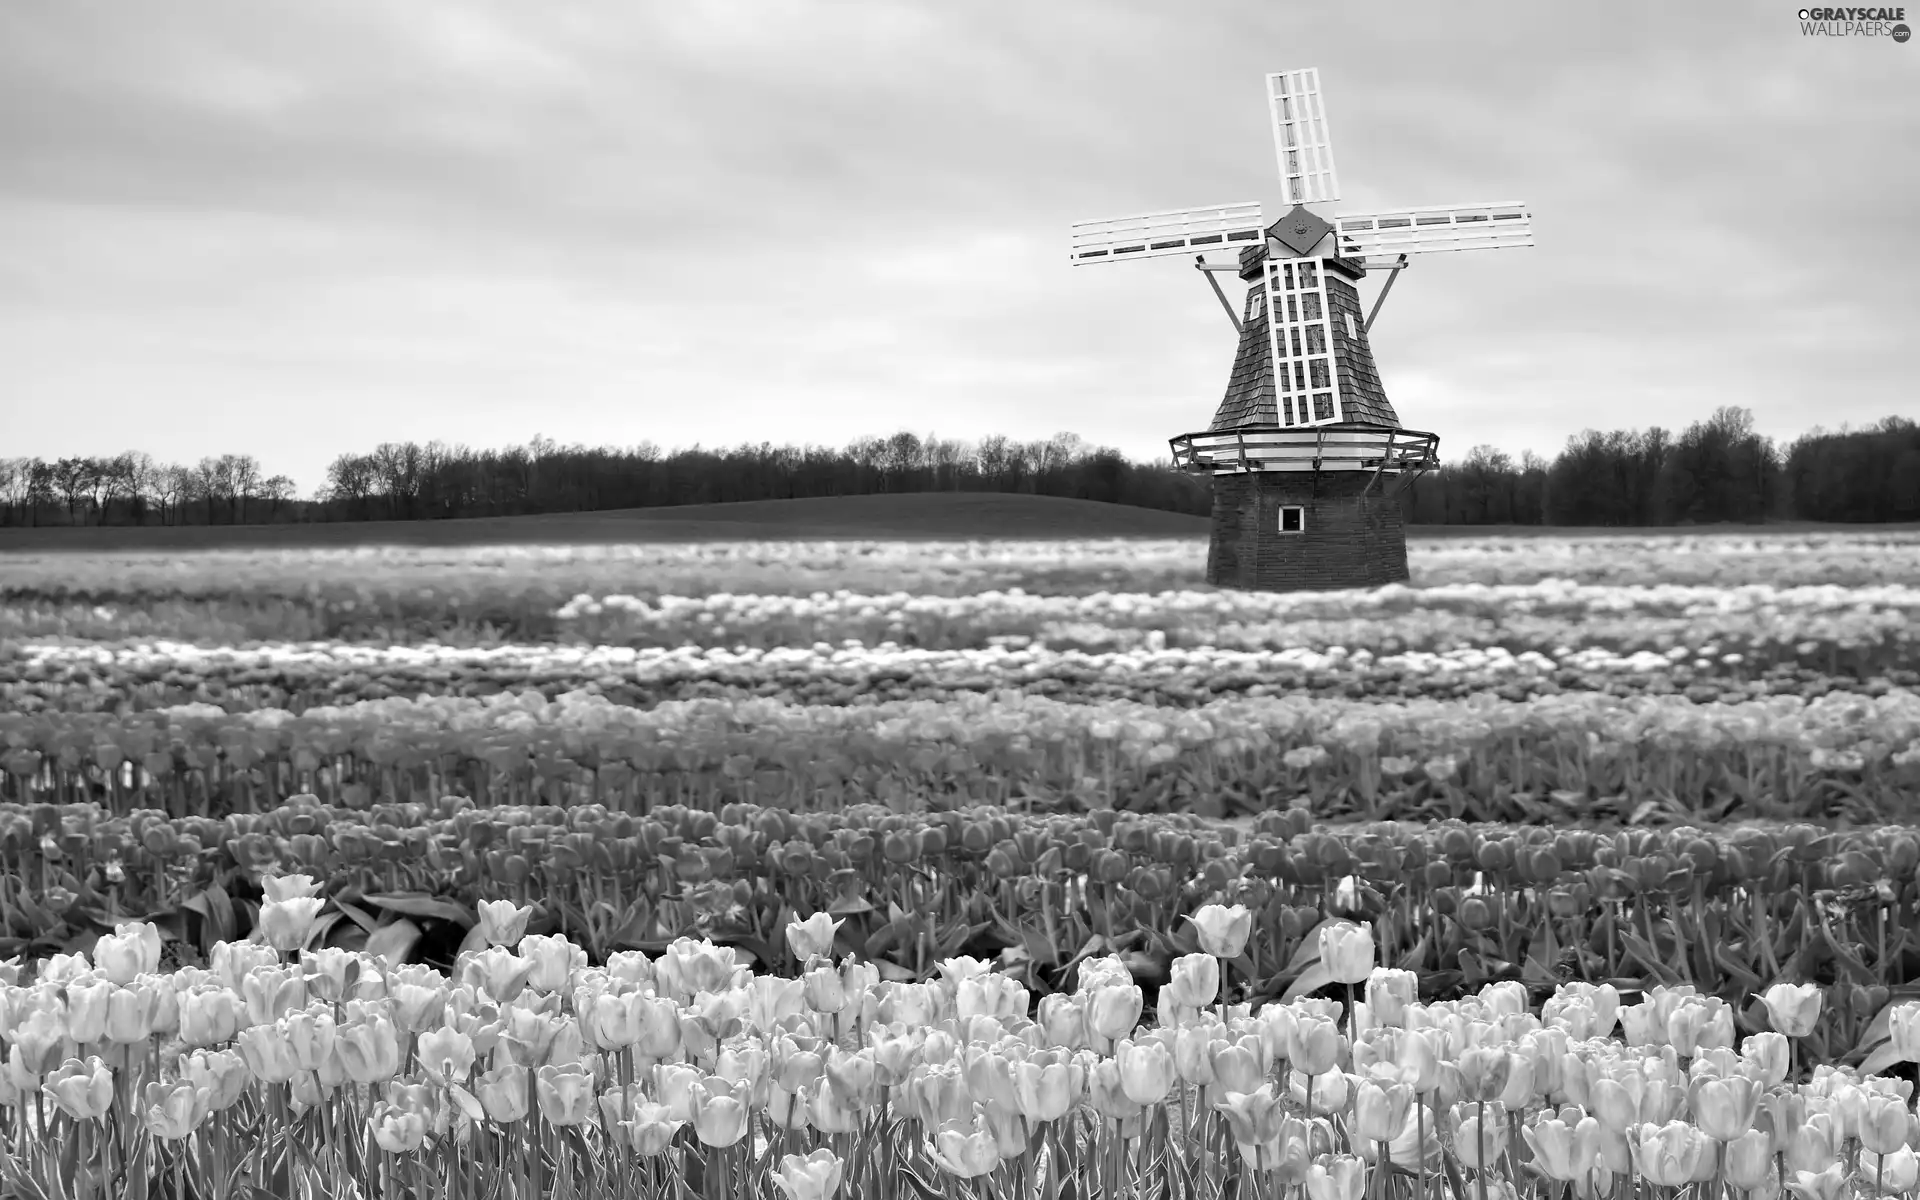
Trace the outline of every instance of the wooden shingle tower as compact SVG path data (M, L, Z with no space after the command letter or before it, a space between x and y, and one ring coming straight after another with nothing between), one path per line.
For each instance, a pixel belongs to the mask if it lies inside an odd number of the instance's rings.
M1437 435L1404 429L1381 384L1368 336L1388 291L1412 254L1531 246L1531 212L1520 203L1444 206L1330 217L1313 210L1340 197L1317 69L1269 74L1268 98L1287 211L1278 221L1265 225L1257 201L1076 224L1072 229L1073 265L1192 253L1240 336L1225 396L1207 430L1170 439L1176 464L1213 480L1213 512L1207 578L1214 585L1277 591L1378 586L1408 579L1406 544L1398 492L1437 463ZM1363 306L1357 286L1371 268L1390 271L1370 310ZM1237 311L1215 277L1229 271L1252 286ZM1238 251L1232 263L1208 263L1206 251Z

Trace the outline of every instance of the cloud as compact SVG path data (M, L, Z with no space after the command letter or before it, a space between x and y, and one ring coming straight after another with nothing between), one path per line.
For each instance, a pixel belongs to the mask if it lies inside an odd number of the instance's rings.
M1517 198L1533 204L1540 245L1531 250L1427 257L1394 288L1376 341L1389 392L1409 426L1440 432L1449 455L1481 442L1550 453L1581 428L1680 424L1743 403L1775 437L1913 409L1901 347L1920 309L1909 280L1920 254L1910 209L1920 181L1911 47L1801 36L1790 12L1622 4L1537 18L1509 5L1381 6L1286 12L1260 4L765 1L560 9L504 3L261 5L233 0L182 0L159 9L67 0L57 7L0 10L0 352L10 364L0 452L52 455L145 448L166 459L248 451L311 488L334 455L400 437L501 445L535 433L590 443L837 442L894 429L1035 437L1066 429L1145 457L1212 417L1232 358L1233 338L1206 286L1179 260L1074 270L1064 261L1065 223L1075 219L1276 195L1261 74L1290 66L1321 66L1345 192L1337 211Z

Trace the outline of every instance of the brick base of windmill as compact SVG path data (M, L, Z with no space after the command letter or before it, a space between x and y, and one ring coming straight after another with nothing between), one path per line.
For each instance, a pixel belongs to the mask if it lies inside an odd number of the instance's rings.
M1365 335L1365 316L1354 284L1366 274L1363 262L1332 257L1271 259L1264 244L1240 251L1239 277L1255 286L1249 292L1234 369L1224 398L1208 430L1171 439L1175 462L1184 470L1213 477L1213 509L1207 580L1214 585L1255 590L1286 591L1374 587L1410 578L1399 492L1437 462L1437 435L1403 429L1383 390ZM1345 420L1329 424L1304 424L1330 415L1336 396Z

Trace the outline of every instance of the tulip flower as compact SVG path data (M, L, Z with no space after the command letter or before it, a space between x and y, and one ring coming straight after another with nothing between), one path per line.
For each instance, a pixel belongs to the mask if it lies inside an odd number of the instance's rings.
M830 1045L824 1064L824 1074L831 1089L848 1104L856 1108L864 1108L877 1101L880 1067L874 1051L869 1047L856 1052L845 1052L837 1046Z
M1711 1178L1716 1166L1715 1157L1710 1151L1711 1139L1698 1128L1684 1121L1674 1120L1663 1125L1645 1124L1636 1128L1629 1137L1629 1146L1635 1168L1639 1173L1657 1186L1676 1188Z
M244 985L244 980L255 972L279 964L279 954L270 946L255 942L223 942L215 943L210 960L210 968L218 984L235 993L239 993ZM343 967L350 963L357 963L357 959L346 951L335 948L322 961Z
M1219 1094L1230 1092L1253 1092L1268 1075L1254 1052L1244 1045L1233 1043L1220 1043L1213 1046L1209 1058L1209 1065L1214 1077L1214 1086Z
M1505 1109L1498 1101L1488 1103L1462 1103L1454 1105L1450 1113L1456 1155L1464 1166L1480 1171L1491 1170L1505 1152L1509 1135Z
M1309 1166L1305 1182L1308 1196L1313 1200L1360 1200L1365 1193L1368 1172L1364 1160L1349 1154L1333 1154Z
M288 1045L300 1070L311 1072L323 1070L330 1064L337 1063L334 1054L337 1032L335 1018L323 1007L318 1006L288 1014L275 1025L283 1030Z
M793 1153L784 1156L777 1171L771 1174L772 1181L788 1200L828 1200L838 1192L844 1176L844 1163L832 1151L823 1147L804 1157Z
M1333 1069L1339 1062L1343 1041L1338 1029L1332 1021L1309 1015L1296 1017L1288 1045L1286 1057L1298 1071L1305 1075L1316 1076Z
M1336 920L1323 925L1319 932L1318 946L1321 963L1334 981L1351 986L1364 983L1375 968L1376 951L1371 927Z
M1015 1104L1021 1115L1031 1122L1041 1123L1059 1120L1072 1110L1084 1091L1084 1069L1069 1062L1062 1055L1048 1060L1037 1058L1014 1062L1011 1067Z
M212 984L199 984L179 994L180 1038L189 1046L201 1047L218 1045L230 1041L237 1033L241 1016L241 1002L235 990Z
M288 1083L300 1069L284 1027L279 1024L252 1026L239 1032L236 1044L249 1072L264 1083Z
M1908 1002L1889 1008L1889 1035L1892 1047L1903 1062L1920 1062L1920 1002Z
M443 1026L446 1019L446 1007L450 992L447 980L436 972L419 972L409 978L396 973L396 979L390 990L395 1024L404 1031L418 1035Z
M1170 966L1170 979L1162 993L1175 1003L1190 1009L1199 1009L1213 1004L1219 997L1221 979L1219 959L1207 954L1189 954L1175 959Z
M499 1004L507 1004L516 999L524 988L534 968L533 962L498 945L493 945L486 950L463 958L460 967L460 983L478 990Z
M1531 1167L1542 1176L1561 1182L1579 1182L1589 1179L1599 1157L1600 1123L1593 1116L1581 1115L1571 1122L1563 1118L1545 1117L1521 1127L1522 1138L1533 1152Z
M1790 1173L1820 1174L1839 1159L1843 1137L1835 1127L1831 1116L1826 1113L1810 1113L1800 1125L1788 1128L1778 1147L1785 1157L1785 1165Z
M1089 1064L1086 1079L1090 1106L1102 1117L1115 1120L1124 1120L1139 1114L1142 1106L1127 1095L1117 1059L1101 1058Z
M1819 1017L1822 1005L1823 993L1818 985L1810 983L1799 985L1777 983L1761 994L1760 999L1775 1030L1790 1038L1804 1037L1811 1033Z
M550 935L530 935L522 937L517 952L532 965L527 978L527 987L539 993L558 992L566 988L575 970L587 965L587 953L564 936Z
M696 1088L692 1095L692 1124L700 1143L710 1147L721 1148L733 1145L741 1139L747 1131L749 1112L745 1104L729 1093L710 1097L706 1089Z
M1088 1024L1088 993L1054 993L1041 997L1036 1010L1036 1017L1049 1045L1069 1049L1083 1048L1089 1044L1090 1028Z
M1775 1177L1774 1138L1767 1131L1757 1129L1750 1129L1728 1143L1725 1151L1723 1168L1726 1179L1733 1186L1748 1192L1760 1187Z
M154 1136L170 1140L183 1140L195 1130L208 1114L210 1096L206 1091L185 1080L178 1080L172 1083L150 1082L143 1088L142 1122Z
M935 1134L930 1156L942 1169L959 1178L973 1178L991 1172L1001 1161L999 1146L984 1110L976 1108L970 1123L957 1123L941 1129Z
M1463 1050L1458 1060L1463 1099L1478 1102L1502 1100L1518 1058L1503 1048L1486 1047Z
M856 1132L860 1129L862 1115L859 1109L849 1104L838 1089L829 1086L813 1089L807 1096L806 1116L808 1124L825 1134L844 1134Z
M1530 997L1524 984L1514 980L1504 980L1486 984L1482 987L1479 997L1482 1002L1495 1017L1515 1016L1527 1013L1530 1007Z
M1250 1091L1225 1091L1213 1106L1226 1117L1230 1131L1236 1142L1243 1146L1264 1146L1276 1140L1280 1135L1281 1101L1268 1082Z
M144 1042L157 1031L158 1018L163 1003L175 999L170 991L164 996L150 977L116 989L108 999L106 1024L104 1032L107 1040L117 1045L130 1045ZM177 1000L173 1009L177 1013Z
M509 1062L483 1073L476 1079L473 1091L489 1120L502 1125L512 1124L524 1118L528 1112L527 1080L528 1068Z
M76 1121L101 1120L111 1106L114 1098L112 1073L100 1057L90 1056L83 1062L77 1058L69 1059L46 1077L41 1089L61 1110Z
M716 992L730 985L739 966L732 950L709 941L682 937L671 943L654 965L656 977L663 991L687 1000L701 992Z
M1415 1100L1415 1093L1410 1085L1399 1082L1384 1084L1374 1079L1362 1079L1354 1093L1353 1129L1355 1136L1368 1142L1390 1142L1399 1137L1405 1129Z
M994 973L960 981L954 988L954 1012L959 1018L968 1019L981 1015L1004 1019L1015 1016L1024 1018L1029 1006L1029 993L1011 977L1003 974Z
M376 1017L337 1030L335 1052L347 1077L357 1083L364 1084L382 1082L391 1078L400 1071L400 1050L397 1032L390 1020L384 1017Z
M1731 1142L1753 1128L1763 1088L1756 1080L1742 1075L1722 1079L1696 1078L1689 1089L1689 1107L1702 1132L1718 1141Z
M1863 1110L1858 1121L1849 1121L1849 1128L1867 1150L1880 1155L1892 1154L1908 1144L1911 1121L1910 1112L1899 1097L1877 1093L1863 1095Z
M1418 977L1414 972L1377 966L1366 979L1365 999L1375 1023L1382 1026L1398 1027L1404 1024L1406 1010L1418 1001Z
M319 915L327 902L318 896L294 896L283 900L265 900L260 907L258 924L261 934L270 946L283 953L304 948L312 933Z
M1202 907L1189 918L1195 926L1201 950L1218 958L1230 959L1238 957L1244 950L1252 930L1252 915L1246 907L1238 904L1230 906L1211 904Z
M511 947L517 945L524 936L532 911L531 907L520 907L507 900L482 901L478 903L478 928L489 947Z
M452 1027L439 1027L420 1034L414 1048L423 1074L428 1078L441 1083L464 1083L476 1062L476 1049L470 1036Z
M231 1049L215 1051L196 1049L182 1058L179 1065L181 1077L205 1092L208 1112L221 1112L237 1103L252 1081L242 1053Z
M836 933L845 920L833 918L829 913L822 911L813 914L804 920L797 919L786 926L786 939L792 952L803 964L816 957L831 958Z
M560 1066L549 1064L538 1068L535 1087L536 1099L542 1115L548 1122L556 1126L579 1125L592 1116L594 1096L592 1078L579 1063Z
M1130 983L1124 986L1103 986L1092 992L1088 1001L1088 1024L1091 1032L1110 1041L1126 1037L1132 1033L1139 1022L1144 1003L1143 994L1138 986Z
M427 1129L427 1122L421 1114L403 1109L387 1101L380 1101L375 1104L369 1119L369 1126L375 1141L384 1152L398 1154L414 1152L423 1145Z
M1843 1165L1836 1162L1820 1172L1796 1171L1786 1185L1800 1200L1837 1200L1845 1191L1847 1175Z
M619 1123L635 1152L643 1156L654 1156L664 1153L676 1133L684 1124L662 1103L641 1102L634 1105L632 1118Z
M1162 1042L1144 1040L1139 1042L1122 1041L1115 1047L1114 1060L1118 1069L1122 1089L1129 1100L1141 1106L1159 1104L1170 1092L1175 1076L1172 1054Z
M162 950L161 932L152 922L117 922L114 934L101 936L96 942L93 952L93 960L102 974L112 983L122 986L132 983L138 975L157 971Z
M1772 1087L1784 1082L1790 1073L1791 1061L1789 1040L1778 1031L1767 1031L1747 1037L1741 1045L1741 1058L1759 1073L1759 1082L1765 1087Z
M1902 1145L1895 1150L1884 1154L1877 1153L1862 1156L1858 1177L1872 1179L1875 1191L1883 1195L1899 1195L1911 1192L1920 1180L1920 1158L1910 1146Z
M105 1037L108 1015L108 1002L115 988L111 982L103 978L88 982L69 982L65 990L68 1009L66 1021L67 1036L81 1045L102 1041Z

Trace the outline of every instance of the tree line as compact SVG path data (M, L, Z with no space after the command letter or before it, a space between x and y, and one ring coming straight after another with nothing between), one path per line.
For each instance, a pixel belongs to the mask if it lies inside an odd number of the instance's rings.
M563 446L538 436L528 445L478 450L442 443L387 443L333 460L324 486L302 499L286 475L268 476L253 456L227 454L184 467L131 451L111 458L0 458L0 525L185 524L409 520L572 512L770 499L939 491L1007 492L1079 498L1202 515L1211 511L1209 484L1162 461L1142 464L1068 433L1025 443L997 435L973 442L904 433L858 439L844 448L746 445L716 450ZM1421 525L1648 526L1789 519L1849 522L1920 521L1920 425L1899 416L1858 431L1811 432L1782 448L1754 431L1749 411L1725 407L1676 435L1662 429L1579 433L1550 462L1529 451L1517 460L1484 444L1399 491L1408 521Z

